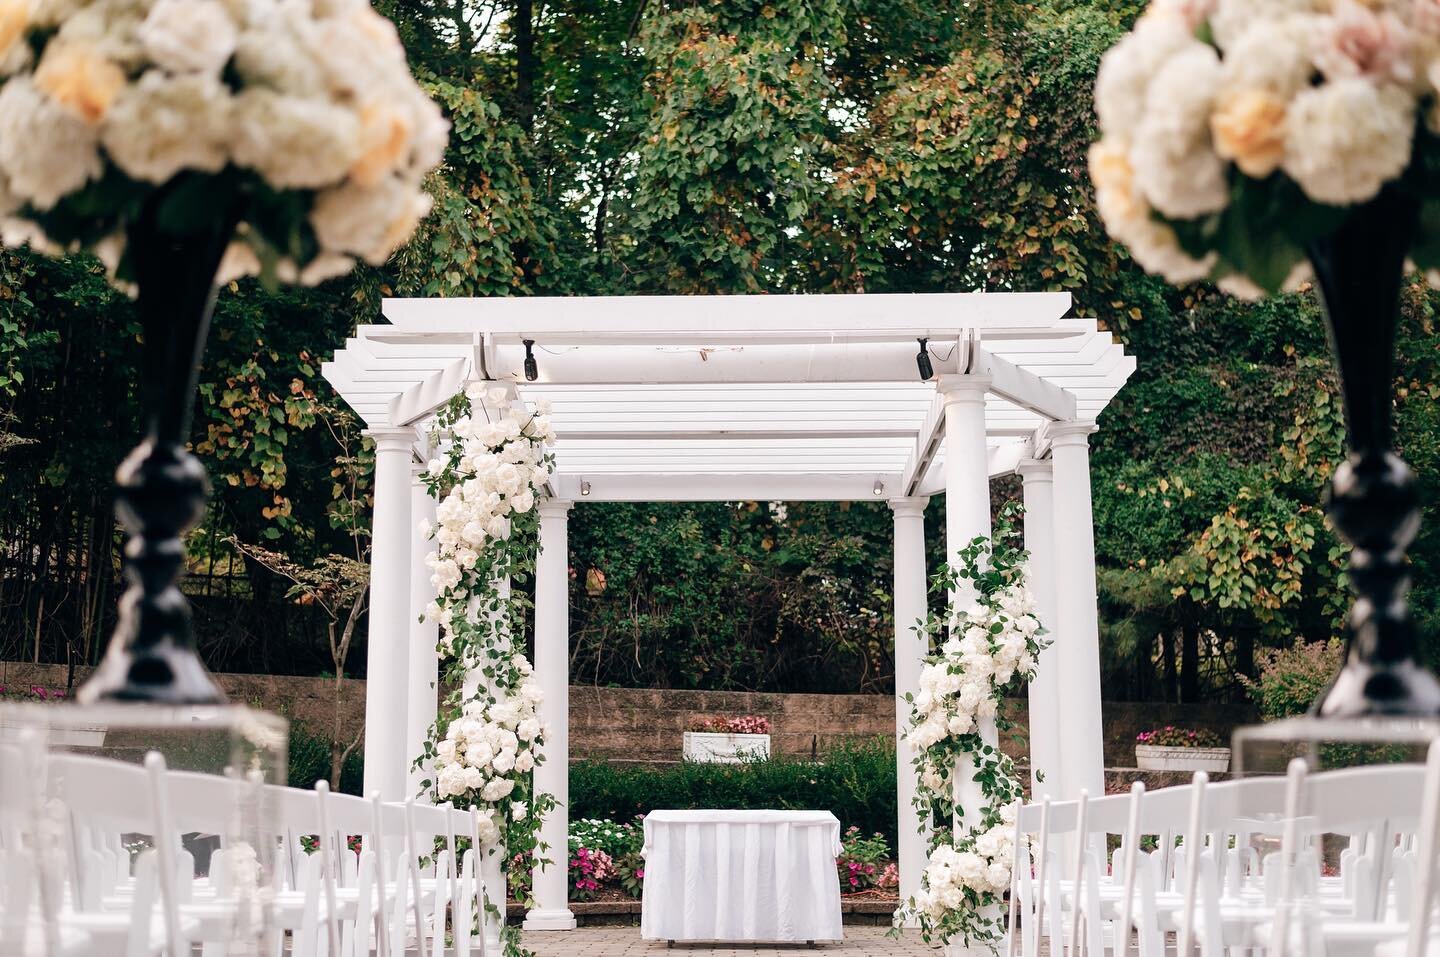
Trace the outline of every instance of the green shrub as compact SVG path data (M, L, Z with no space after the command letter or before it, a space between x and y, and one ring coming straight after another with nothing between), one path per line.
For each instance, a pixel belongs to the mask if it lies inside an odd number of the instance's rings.
M840 746L825 753L819 762L782 757L736 764L685 763L661 768L621 766L590 760L572 765L570 776L570 817L629 821L636 815L659 809L804 809L832 811L844 827L856 826L864 833L881 833L893 848L896 844L897 818L896 763L894 744L878 738L875 742Z
M1343 643L1337 639L1320 642L1298 641L1289 648L1265 650L1258 655L1258 678L1239 676L1248 694L1256 704L1263 720L1268 721L1304 714L1330 683L1340 666L1344 651Z
M290 724L288 776L288 786L310 790L318 780L328 780L330 773L330 744L328 740L313 733L302 723L292 720ZM343 765L339 791L344 793L358 795L363 791L363 759L360 748L356 748Z

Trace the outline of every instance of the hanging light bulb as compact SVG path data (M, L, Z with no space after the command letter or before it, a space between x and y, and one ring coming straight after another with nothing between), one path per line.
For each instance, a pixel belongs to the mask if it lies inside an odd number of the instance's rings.
M588 496L591 492L591 483L587 480L582 480L580 484L580 491L582 496Z
M882 480L877 479L872 489L873 494L877 496L883 495L885 490L885 486Z
M527 380L532 382L538 380L538 365L533 353L534 340L528 339L521 340L525 348L524 373Z
M918 338L919 351L916 357L917 365L921 381L927 381L933 377L934 373L933 365L928 352L928 338Z

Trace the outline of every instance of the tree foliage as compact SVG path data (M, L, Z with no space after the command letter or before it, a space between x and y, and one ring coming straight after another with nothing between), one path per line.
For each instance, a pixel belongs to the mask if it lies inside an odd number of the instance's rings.
M312 290L273 291L247 281L223 289L202 373L193 440L214 481L210 515L191 541L193 592L204 650L213 667L302 672L331 669L326 616L285 597L292 584L227 541L240 540L305 567L351 552L349 526L369 498L336 492L347 469L366 466L366 449L338 454L328 432L337 401L318 368L359 322L375 322L381 296L657 294L1065 289L1138 357L1138 371L1102 418L1092 457L1107 693L1119 697L1240 696L1234 674L1252 672L1264 648L1331 636L1346 601L1339 544L1323 519L1320 493L1340 453L1340 408L1313 293L1245 305L1204 287L1174 290L1141 273L1099 227L1082 157L1095 132L1090 90L1099 58L1136 16L1138 3L1004 0L985 4L882 0L381 0L406 41L414 69L455 127L446 165L429 182L436 208L414 241L387 264ZM891 677L890 516L882 504L584 505L573 516L574 674L586 682L704 687L885 690ZM0 270L0 654L85 663L94 659L108 629L116 586L117 536L109 514L109 476L137 430L132 380L138 341L131 308L86 257L52 261L4 249ZM1395 402L1400 443L1418 474L1427 521L1414 548L1416 615L1427 637L1440 621L1440 522L1432 521L1440 479L1440 370L1433 294L1417 285L1406 289ZM933 563L942 524L931 514ZM997 482L996 505L1016 488Z

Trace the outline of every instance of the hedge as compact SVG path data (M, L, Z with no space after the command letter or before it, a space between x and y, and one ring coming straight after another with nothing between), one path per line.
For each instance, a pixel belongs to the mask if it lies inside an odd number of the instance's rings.
M685 762L667 767L622 766L598 761L584 761L572 765L570 776L570 819L597 818L624 821L656 809L801 809L830 810L845 828L857 825L863 833L882 833L892 847L896 846L897 825L896 756L893 743L878 738L870 743L843 745L826 752L818 762L784 757L734 764Z

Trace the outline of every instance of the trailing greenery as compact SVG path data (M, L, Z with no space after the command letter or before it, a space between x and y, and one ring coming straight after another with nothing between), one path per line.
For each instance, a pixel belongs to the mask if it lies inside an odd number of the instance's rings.
M893 742L880 739L872 742L843 745L825 751L818 762L782 757L731 764L685 762L663 767L630 766L598 761L581 761L570 766L570 819L592 818L623 822L656 809L819 809L832 811L844 827L857 826L865 833L881 833L892 848L896 843L897 810L895 749Z

